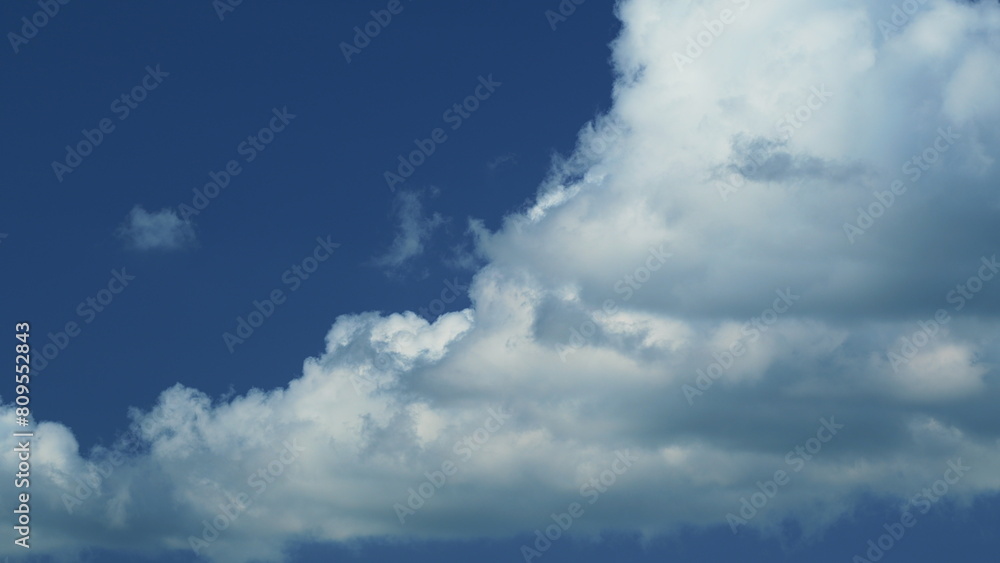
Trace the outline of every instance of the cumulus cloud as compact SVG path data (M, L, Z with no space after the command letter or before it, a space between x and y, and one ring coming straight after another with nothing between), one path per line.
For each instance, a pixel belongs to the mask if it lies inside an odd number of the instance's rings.
M575 154L556 164L531 207L508 217L497 232L477 229L477 250L487 261L470 284L471 307L427 322L413 313L342 315L327 333L324 354L305 360L302 375L282 388L217 401L182 385L166 390L152 410L132 412L135 435L143 447L94 483L87 498L73 502L113 452L80 452L70 430L55 422L39 425L36 498L41 549L66 552L90 546L160 551L198 548L213 561L279 560L290 541L337 541L365 537L469 538L529 532L581 497L581 489L625 452L636 460L573 526L582 535L616 527L654 536L686 526L723 526L758 482L786 469L793 479L748 526L776 534L787 517L811 534L838 520L871 495L902 501L940 477L954 458L973 468L948 493L960 503L1000 489L998 346L1000 339L997 198L1000 103L986 79L1000 54L1000 11L995 4L931 0L890 31L891 5L859 0L694 1L628 0L618 6L624 29L614 45L615 85L613 110L582 129ZM824 420L844 427L810 459L788 454L823 432ZM423 231L414 220L389 264L414 255ZM3 471L13 472L12 438L3 438ZM705 21L720 19L730 9L721 33L704 35ZM424 485L447 466L446 483ZM832 92L821 103L813 88Z
M377 257L373 260L374 264L392 273L396 272L410 263L424 252L426 245L436 229L445 223L445 219L439 214L435 213L429 216L425 216L420 192L412 191L402 191L397 194L394 204L395 215L398 221L398 229L389 249L384 255Z
M136 205L129 213L125 221L120 227L118 233L130 247L140 250L173 250L182 248L191 244L195 241L195 235L190 219L181 219L173 209L165 208L157 212L150 213L140 205Z

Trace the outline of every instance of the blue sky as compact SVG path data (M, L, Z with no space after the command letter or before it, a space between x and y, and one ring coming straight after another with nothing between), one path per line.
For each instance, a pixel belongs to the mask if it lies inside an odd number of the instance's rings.
M8 139L5 149L20 166L9 168L6 216L10 264L31 261L36 282L22 284L17 299L40 326L56 328L76 319L76 306L106 286L116 267L136 276L134 285L106 310L45 369L61 385L37 390L39 406L73 427L83 445L112 440L128 406L150 405L161 391L179 380L214 395L282 384L301 369L302 358L321 352L324 333L337 315L373 310L418 310L440 296L446 278L467 285L473 271L444 265L454 246L468 244L466 218L476 216L495 229L503 215L531 199L554 151L569 152L579 125L608 107L611 81L608 44L619 26L608 4L581 12L572 25L553 33L539 9L527 18L525 6L450 7L447 14L414 4L386 31L348 65L337 47L370 19L368 6L335 9L324 2L290 10L274 5L241 6L220 22L210 2L189 9L96 5L81 14L68 7L5 64L10 79L24 86L9 92L11 126L25 133ZM450 218L403 280L369 264L390 250L399 222L383 175L414 142L444 124L441 113L474 91L480 75L491 75L504 85L405 185L423 198L424 210ZM232 158L245 169L211 205L192 218L199 243L180 252L135 252L114 235L136 204L152 213L186 203ZM221 337L275 287L287 287L280 275L313 250L316 238L329 236L342 247L247 345L231 355ZM80 167L58 182L50 164L106 117L116 128ZM252 163L237 151L242 141L270 123L273 108L286 108L297 117ZM151 64L170 74L124 121L109 106L139 83ZM34 4L3 8L12 23ZM92 393L95 379L108 383L108 392ZM469 302L464 294L447 309L462 309ZM506 154L515 157L491 170L489 164ZM73 397L91 396L85 408Z
M209 1L155 4L5 2L3 185L0 250L8 281L0 308L13 337L15 322L31 323L32 550L18 548L9 525L0 554L12 561L315 561L344 560L623 561L849 561L883 552L885 561L994 560L998 541L1000 418L996 415L1000 293L995 289L1000 131L1000 11L992 2L825 0L802 6L790 0L459 2L282 3ZM0 414L14 430L14 381L0 390ZM7 437L2 471L16 473L15 440ZM17 489L7 484L1 498L13 508ZM555 541L536 540L563 521Z

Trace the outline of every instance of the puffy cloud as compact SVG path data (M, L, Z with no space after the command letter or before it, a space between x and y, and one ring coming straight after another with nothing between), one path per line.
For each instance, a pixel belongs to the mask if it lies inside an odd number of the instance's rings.
M129 213L124 223L120 227L118 233L130 247L140 250L172 250L179 249L195 242L195 234L190 220L180 218L173 209L166 208L154 213L147 212L141 205L136 205Z
M629 0L618 7L625 27L613 48L617 78L612 112L582 129L575 154L555 164L531 208L508 217L496 233L477 228L477 251L488 260L470 286L471 307L428 322L411 313L340 316L329 331L325 353L305 361L302 376L284 387L217 402L192 388L171 387L151 411L132 413L142 449L128 455L77 504L70 501L86 475L101 475L112 451L80 454L69 430L53 422L38 427L39 442L50 453L36 460L40 545L55 551L91 546L154 550L189 549L192 537L216 561L278 560L287 542L346 540L370 536L462 538L529 532L574 501L586 507L573 529L584 534L614 527L663 534L683 525L724 526L759 482L784 469L792 479L747 526L775 532L784 518L793 518L810 534L839 519L870 494L905 500L941 476L954 458L973 468L950 489L959 502L1000 490L996 366L999 334L996 269L998 101L985 77L999 54L1000 10L993 4L930 0L887 34L879 21L892 21L891 8L859 0L796 2ZM594 483L624 454L632 461L603 493ZM2 471L15 467L9 452ZM906 358L894 367L890 353Z

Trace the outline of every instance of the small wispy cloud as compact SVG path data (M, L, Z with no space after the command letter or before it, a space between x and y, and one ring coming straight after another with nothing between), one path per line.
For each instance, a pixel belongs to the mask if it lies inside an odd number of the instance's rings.
M490 171L495 171L499 167L505 164L517 164L516 153L507 153L496 157L489 161L486 165Z
M167 208L151 213L147 211L140 205L136 205L129 213L125 221L119 228L118 233L120 237L124 239L129 247L139 250L174 250L186 247L195 242L195 234L190 220L180 218L174 210Z
M394 206L398 224L397 233L390 247L386 253L373 259L375 265L387 270L391 273L399 269L418 256L422 254L435 229L444 224L446 220L437 212L429 216L425 216L419 192L408 192L402 191L397 194Z

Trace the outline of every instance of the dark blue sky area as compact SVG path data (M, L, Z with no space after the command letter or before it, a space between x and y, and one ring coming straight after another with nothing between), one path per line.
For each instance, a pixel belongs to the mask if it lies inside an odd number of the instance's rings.
M4 154L3 259L18 275L8 279L4 318L29 318L37 338L77 321L81 332L45 367L34 389L38 417L71 425L83 448L112 439L125 424L127 406L149 407L161 390L179 381L213 395L280 386L299 373L303 358L321 352L325 333L338 315L369 310L395 311L424 309L445 290L444 279L468 282L472 272L441 264L466 242L467 217L476 217L494 229L504 214L526 203L545 174L552 151L569 152L579 126L608 106L612 76L607 60L618 26L610 2L591 1L554 31L535 2L449 3L448 7L409 1L349 65L339 46L373 18L368 12L385 4L244 2L220 21L210 1L185 4L69 3L15 53L5 52ZM370 262L391 245L397 222L383 173L440 126L449 136L399 189L423 192L425 211L450 219L405 275L388 276ZM193 218L198 247L180 252L138 252L126 248L114 232L138 203L151 212L194 202L195 193L232 159L240 162L240 173ZM277 310L273 317L231 355L221 337L275 288L291 289L281 274L312 253L317 236L342 244ZM59 181L51 162L67 162L66 145L84 141L82 130L99 129L103 119L113 126L93 152ZM442 115L476 90L481 75L501 84L456 130ZM78 305L98 294L121 268L135 279L100 312ZM261 151L243 141L271 123L273 108L284 108L295 117ZM136 104L120 98L142 83L148 66L165 74ZM33 12L34 3L16 2L0 7L0 21L12 23ZM464 295L447 309L468 305Z

